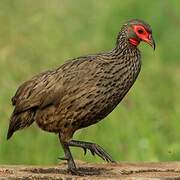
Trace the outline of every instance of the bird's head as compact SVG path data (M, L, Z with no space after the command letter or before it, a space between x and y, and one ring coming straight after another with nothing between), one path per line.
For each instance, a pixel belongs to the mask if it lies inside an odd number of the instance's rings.
M131 45L132 44L134 46L138 46L141 41L143 41L150 45L155 51L155 42L152 35L152 31L150 25L145 22L141 20L135 19L131 19L133 20L129 20L123 27L122 30L124 34Z

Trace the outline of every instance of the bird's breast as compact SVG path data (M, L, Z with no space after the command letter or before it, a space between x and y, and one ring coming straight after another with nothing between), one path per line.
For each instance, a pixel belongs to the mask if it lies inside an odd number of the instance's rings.
M107 98L111 96L116 97L121 99L124 94L128 91L135 81L140 71L141 66L140 59L137 58L139 57L135 57L132 59L130 59L118 62L118 60L110 65L104 69L104 73L102 73L101 77L100 77L98 82L97 85L100 88L104 89L104 92L107 96Z

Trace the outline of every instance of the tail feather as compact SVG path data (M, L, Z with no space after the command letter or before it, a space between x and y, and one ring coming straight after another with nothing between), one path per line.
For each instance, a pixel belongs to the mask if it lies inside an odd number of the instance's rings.
M20 123L21 125L20 121L17 121L19 120L15 117L12 117L10 121L10 122L7 135L7 140L11 137L16 130L20 129Z
M10 119L10 122L7 135L7 140L12 136L14 132L20 129L22 129L31 125L34 121L34 111L30 110L16 114L13 113Z

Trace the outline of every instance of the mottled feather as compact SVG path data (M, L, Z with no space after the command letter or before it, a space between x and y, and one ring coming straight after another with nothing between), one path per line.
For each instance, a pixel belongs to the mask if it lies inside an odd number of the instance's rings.
M140 71L141 64L140 57L140 51L134 46L129 43L126 36L127 32L127 25L124 25L118 35L116 47L111 51L77 58L68 61L59 67L53 70L47 71L35 76L30 80L22 84L18 89L15 95L12 99L12 103L15 107L10 120L10 123L7 137L10 138L15 131L31 125L35 120L41 129L57 133L61 133L63 138L67 140L71 138L74 132L78 129L94 124L105 117L116 107L126 94L135 81Z

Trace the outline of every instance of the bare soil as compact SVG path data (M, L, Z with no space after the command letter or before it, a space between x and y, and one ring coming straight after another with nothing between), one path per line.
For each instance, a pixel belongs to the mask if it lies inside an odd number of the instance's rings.
M72 175L67 172L67 167L66 163L62 163L56 166L39 166L7 165L0 165L0 179L37 179L39 180L44 179L71 180L82 179L80 180L107 179L117 179L134 180L138 179L142 180L146 180L153 179L153 180L160 179L180 179L180 162L172 162L150 163L128 163L122 162L124 163L108 164L92 164L79 161L76 161L80 171L85 175L83 176Z

